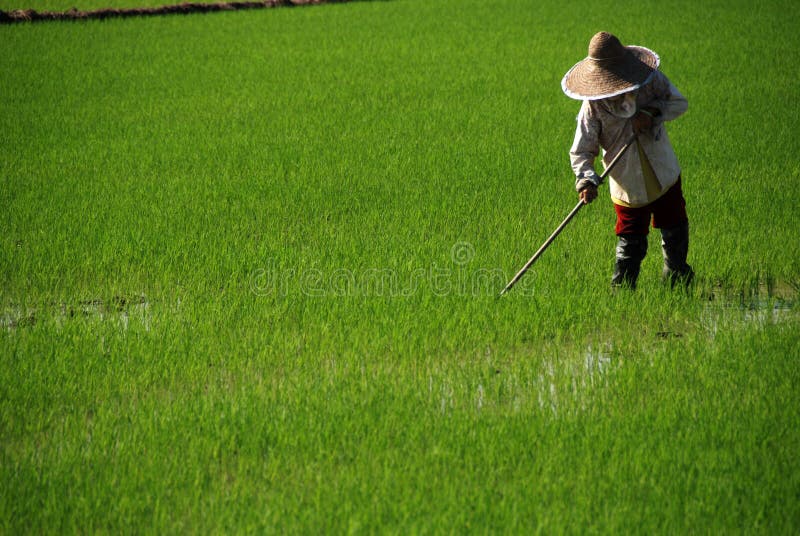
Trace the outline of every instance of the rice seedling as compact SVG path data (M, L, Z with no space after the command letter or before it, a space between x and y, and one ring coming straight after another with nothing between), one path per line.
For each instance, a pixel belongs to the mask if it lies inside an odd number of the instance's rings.
M0 529L4 532L490 532L720 532L737 531L796 532L799 523L798 400L800 341L796 303L800 256L791 194L799 179L794 117L784 112L795 91L788 73L797 71L796 4L779 2L755 11L745 1L716 7L676 1L668 6L675 16L642 26L640 14L657 8L653 1L630 5L512 1L398 0L196 16L0 26L0 229ZM614 293L607 287L615 248L609 195L583 210L512 292L498 300L499 290L576 203L567 155L578 107L560 93L559 80L600 27L660 52L665 70L690 100L689 112L669 127L683 170L692 234L690 260L699 276L690 292L672 292L661 284L659 238L653 233L636 293Z

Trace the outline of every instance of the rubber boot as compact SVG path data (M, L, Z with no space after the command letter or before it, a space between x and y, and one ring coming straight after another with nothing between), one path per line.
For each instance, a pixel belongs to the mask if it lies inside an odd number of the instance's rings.
M668 228L661 229L662 237L662 249L664 258L663 279L665 282L669 283L672 288L679 284L687 287L693 279L694 273L690 265L686 262L688 253L689 241L689 222L685 222Z
M618 242L616 248L616 256L614 270L611 282L613 288L626 287L631 289L635 289L640 270L641 263L647 252L647 248L648 244L646 235L628 234L623 235L618 235Z

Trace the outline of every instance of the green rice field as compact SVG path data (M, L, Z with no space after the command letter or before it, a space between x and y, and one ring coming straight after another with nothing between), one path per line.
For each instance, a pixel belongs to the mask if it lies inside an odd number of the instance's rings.
M745 533L796 534L800 529L800 242L797 95L800 3L794 2L558 2L526 0L396 0L182 16L0 25L0 533L398 533ZM659 52L662 69L689 100L689 112L668 126L680 162L692 231L689 261L698 275L691 289L671 291L661 284L660 233L652 232L637 291L613 293L609 284L614 255L614 211L605 186L598 201L584 208L514 289L500 300L497 294L577 202L568 154L579 104L563 95L559 82L600 29ZM163 2L0 1L0 10L153 6Z

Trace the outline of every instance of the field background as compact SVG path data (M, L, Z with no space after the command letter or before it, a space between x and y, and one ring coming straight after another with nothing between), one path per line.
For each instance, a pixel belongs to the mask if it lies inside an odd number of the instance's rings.
M387 529L393 532L796 532L800 526L800 334L796 302L800 281L800 246L795 192L800 184L796 111L800 3L774 1L755 9L749 2L536 2L528 0L399 0L221 14L0 26L0 532L370 532ZM690 100L689 112L669 127L681 163L692 228L691 260L699 279L689 294L661 288L659 236L654 232L637 293L613 295L607 287L613 260L613 211L607 195L583 211L511 294L499 301L495 295L576 203L568 157L578 103L563 96L558 82L601 28L660 52L663 70ZM1 2L0 9L130 7L154 2Z

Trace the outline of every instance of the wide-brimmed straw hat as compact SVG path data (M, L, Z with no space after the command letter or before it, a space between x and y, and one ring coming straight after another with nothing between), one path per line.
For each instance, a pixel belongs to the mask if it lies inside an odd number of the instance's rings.
M593 100L607 98L622 94L640 87L648 82L653 73L659 66L660 58L654 51L640 46L623 46L617 37L607 32L599 32L592 37L588 49L588 57L574 65L564 76L561 83L564 93L569 97L580 100Z

